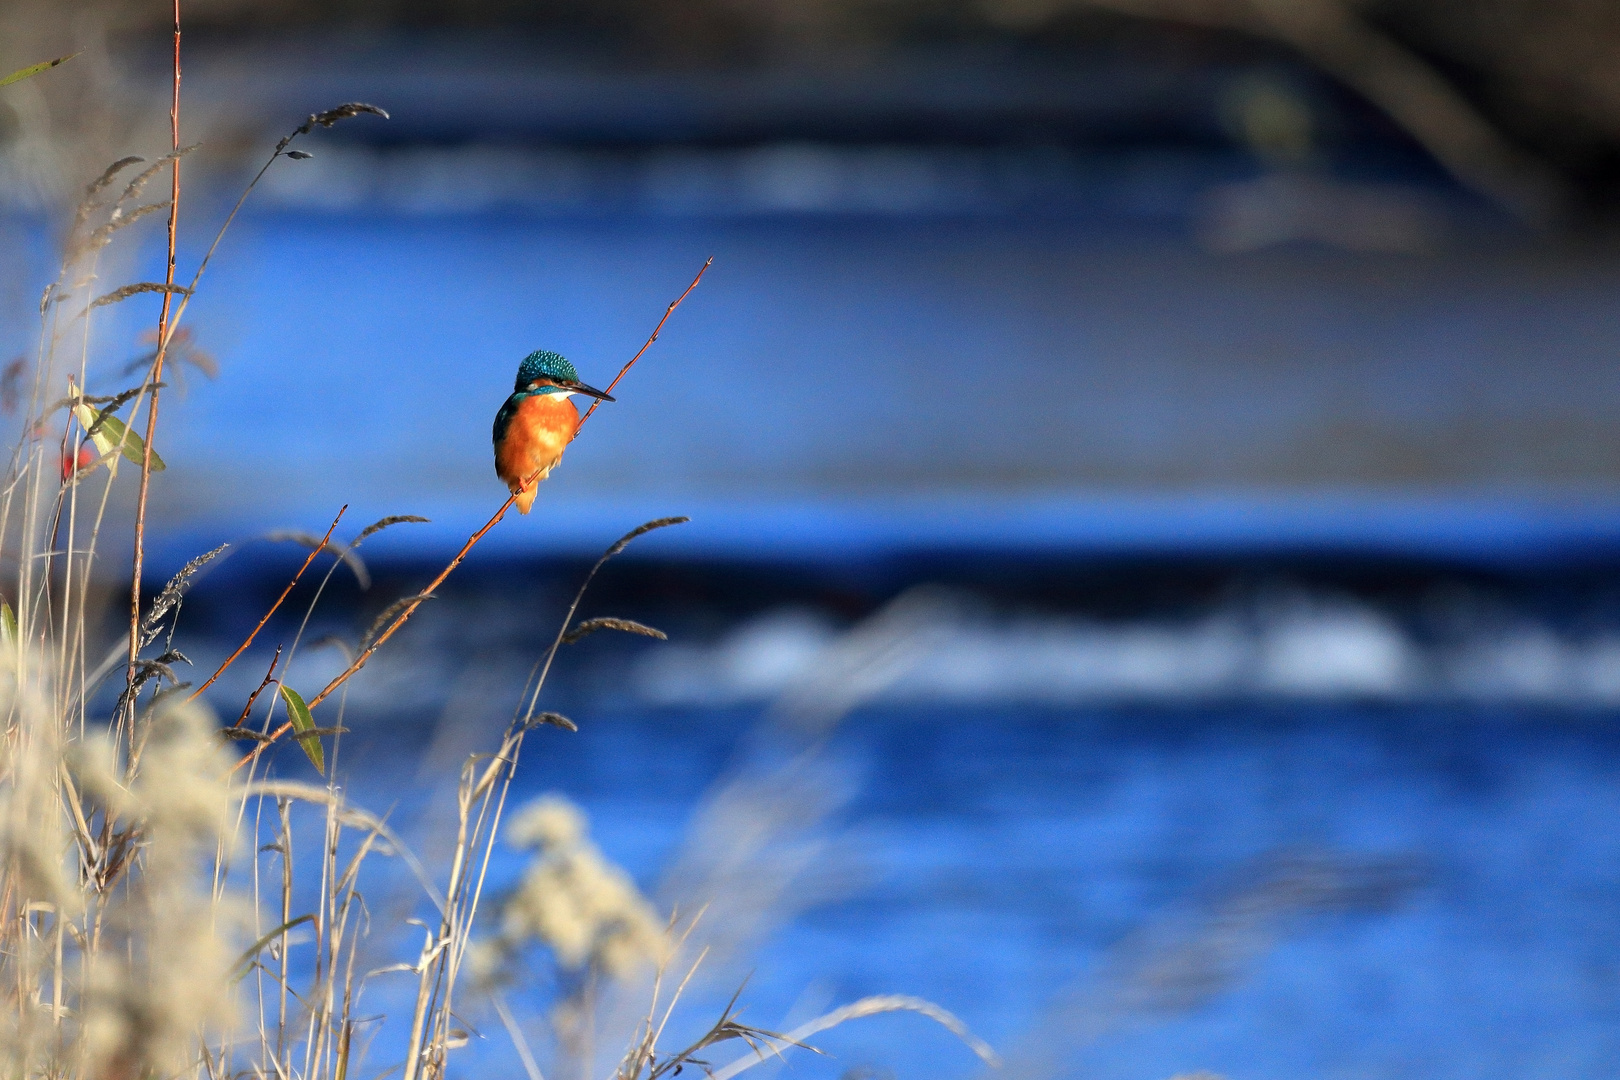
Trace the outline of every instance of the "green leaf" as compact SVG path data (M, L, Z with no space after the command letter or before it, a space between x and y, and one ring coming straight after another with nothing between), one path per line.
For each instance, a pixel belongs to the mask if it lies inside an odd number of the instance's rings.
M28 78L55 67L80 54L75 53L66 56L28 66L13 72L0 79L0 87Z
M306 914L287 921L263 936L241 955L233 969L232 974L233 981L240 981L251 969L252 962L260 952L270 944L275 938L304 923L314 921L315 915Z
M18 632L16 616L8 602L0 600L0 634L4 634L0 641L7 645L16 645L18 638Z
M102 422L103 430L110 432L109 446L113 443L118 443L124 457L137 465L142 464L145 453L145 444L140 435L128 430L122 421L112 416L107 416ZM151 456L151 467L154 472L163 471L167 466L154 450Z
M137 465L142 464L145 451L144 441L139 434L128 430L123 421L81 402L74 406L74 416L87 432L94 432L91 437L100 455L105 456L115 447L119 448L122 456ZM153 472L164 471L166 465L154 450L151 466ZM115 471L115 460L108 463L109 471Z
M282 683L278 690L286 703L288 715L300 744L316 769L324 775L324 754L309 707L298 693Z

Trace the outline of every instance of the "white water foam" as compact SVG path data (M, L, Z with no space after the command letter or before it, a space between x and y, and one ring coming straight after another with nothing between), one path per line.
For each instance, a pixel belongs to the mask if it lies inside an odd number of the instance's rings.
M1407 701L1450 700L1608 706L1620 704L1620 633L1575 637L1527 620L1495 624L1428 643L1389 615L1365 604L1338 597L1295 596L1252 610L1219 611L1198 619L1109 622L1075 617L962 615L935 627L916 661L879 696L885 701L987 703L1015 701L1058 704L1112 701L1164 701L1226 698ZM647 652L634 672L634 685L642 699L655 704L717 705L765 702L812 677L840 634L832 620L804 609L779 609L745 622L712 644L672 644Z

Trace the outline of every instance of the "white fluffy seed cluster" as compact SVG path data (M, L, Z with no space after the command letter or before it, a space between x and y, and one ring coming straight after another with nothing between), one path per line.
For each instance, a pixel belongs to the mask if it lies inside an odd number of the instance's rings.
M212 716L199 705L170 700L151 705L136 718L133 750L104 733L80 735L52 707L49 683L35 659L0 640L0 883L14 918L0 938L0 983L13 987L19 1006L0 1015L0 1072L7 1076L176 1077L196 1075L199 1040L227 1029L233 1020L232 968L240 947L241 913L233 900L213 890L215 861L228 852L232 810L240 796L228 783L230 761Z
M538 942L551 949L562 968L574 970L590 968L608 977L622 977L663 958L669 944L658 914L623 870L609 862L588 836L586 817L573 803L551 794L532 801L517 812L507 830L508 842L536 853L516 888L508 895L499 909L499 936L480 945L473 956L474 973L486 980L496 978L527 943Z
M123 762L104 738L89 739L73 757L73 772L82 790L118 822L138 829L142 844L139 868L104 914L110 944L90 957L82 993L81 1043L88 1075L177 1074L193 1063L198 1037L229 1026L233 1014L230 973L238 943L232 941L240 921L230 902L212 895L207 868L229 831L233 793L226 780L230 763L210 714L195 703L172 703L154 711L135 765Z

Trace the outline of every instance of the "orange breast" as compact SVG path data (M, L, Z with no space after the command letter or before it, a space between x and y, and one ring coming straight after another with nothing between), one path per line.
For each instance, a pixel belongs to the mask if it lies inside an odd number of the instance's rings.
M501 444L495 450L496 473L518 497L517 503L522 513L527 513L534 499L538 481L545 479L558 462L578 427L579 413L571 400L560 395L549 394L526 397L522 400ZM539 471L535 486L522 490L524 480Z

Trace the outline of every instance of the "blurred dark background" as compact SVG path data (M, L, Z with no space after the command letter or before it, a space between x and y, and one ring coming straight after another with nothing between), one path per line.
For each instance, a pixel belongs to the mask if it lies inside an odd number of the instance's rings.
M1604 213L1612 206L1620 107L1610 78L1620 41L1620 15L1599 0L1381 3L1376 0L961 0L675 0L549 3L494 2L323 3L205 0L187 12L195 46L235 50L255 40L298 65L297 48L320 40L341 49L400 38L472 41L471 50L525 51L531 74L560 60L640 73L764 72L787 69L833 81L886 70L901 82L907 61L931 55L938 70L958 72L953 94L865 115L833 116L835 101L796 110L824 116L760 115L757 103L732 98L728 116L703 131L673 127L636 133L649 141L751 141L794 133L842 141L958 138L969 142L1214 145L1231 140L1208 113L1208 93L1227 75L1246 70L1287 69L1332 103L1327 141L1342 147L1379 142L1418 144L1470 184L1505 198L1538 196L1571 213ZM99 31L109 47L150 47L168 19L162 3L76 3L66 19L40 16L56 6L9 3L15 47ZM1016 103L971 93L998 74L1027 84L1042 75L1090 80L1089 101L1047 92ZM520 124L522 116L464 116L461 131ZM462 86L488 81L488 68L462 69Z
M489 465L488 425L523 354L553 347L602 386L710 255L715 265L544 487L531 517L509 517L352 687L346 755L358 794L388 801L501 727L572 586L602 547L642 519L689 513L609 567L583 612L640 618L671 631L670 643L595 638L565 653L547 699L584 729L523 777L583 803L605 848L652 890L707 788L735 768L761 715L879 645L905 658L848 692L849 720L824 732L829 800L816 820L843 859L760 952L752 1020L770 1025L812 998L911 990L939 1000L1016 1057L1019 1076L1166 1076L1207 1067L1233 1077L1605 1077L1620 1046L1620 882L1612 836L1620 679L1620 7L1592 0L1360 3L1343 0L615 0L557 3L198 0L185 6L186 216L181 265L192 267L272 144L310 113L349 100L388 108L301 139L308 161L277 160L242 212L187 317L192 336L163 413L153 577L226 539L238 546L188 598L181 643L191 657L222 655L253 625L303 553L268 530L320 531L348 503L340 538L389 512L432 517L367 541L368 590L341 567L308 634L357 638L380 610L420 587L505 495ZM115 157L167 150L168 9L163 3L1 3L0 70L80 50L72 63L0 93L0 341L26 355L57 238L83 185ZM965 1054L878 1028L798 1070L967 1076ZM96 325L91 389L120 389L156 309L138 296ZM157 215L108 252L103 282L157 276ZM314 685L341 665L333 650L303 653L289 680ZM257 653L222 685L233 702L257 684Z

